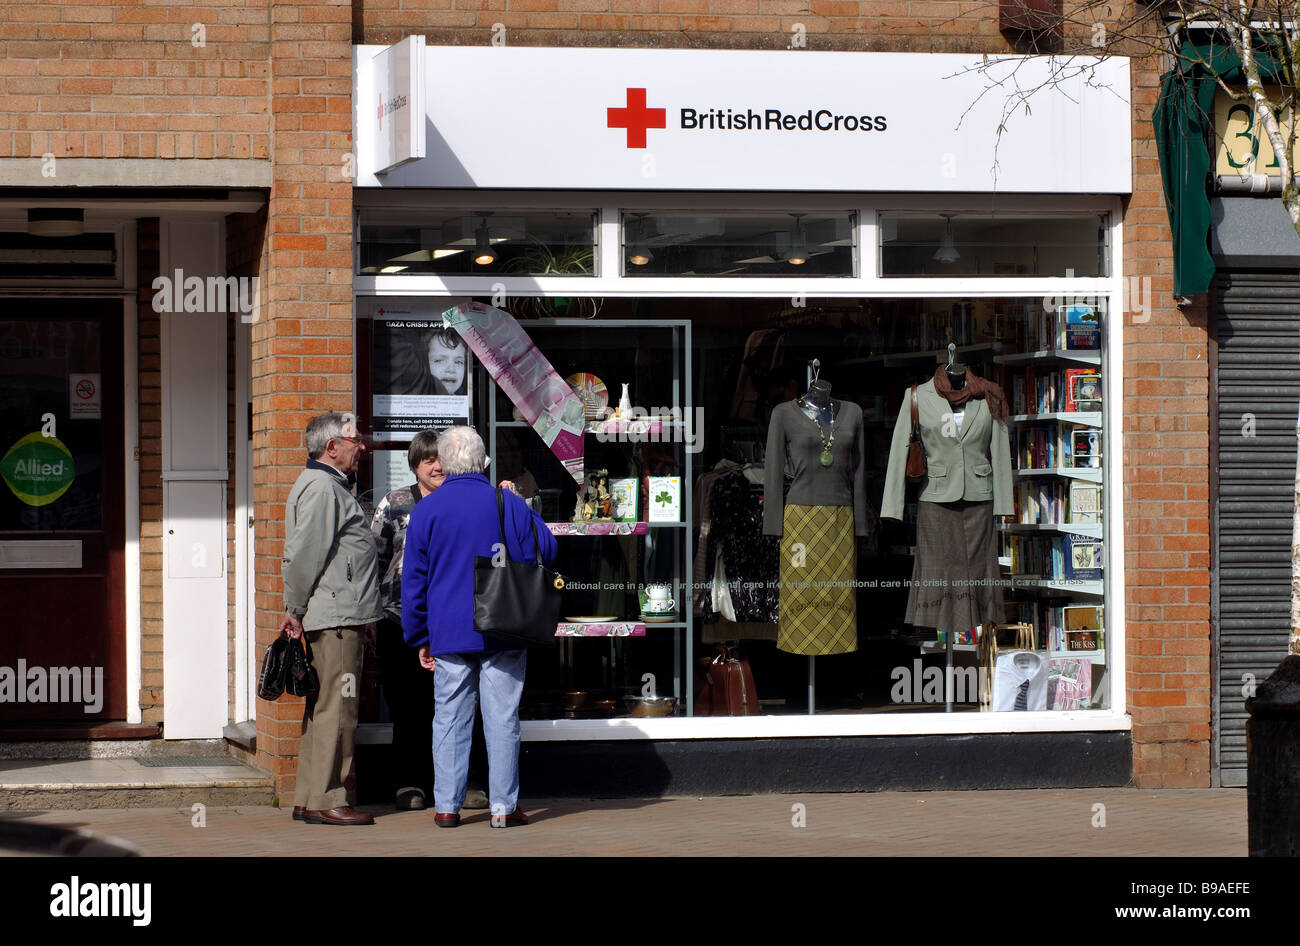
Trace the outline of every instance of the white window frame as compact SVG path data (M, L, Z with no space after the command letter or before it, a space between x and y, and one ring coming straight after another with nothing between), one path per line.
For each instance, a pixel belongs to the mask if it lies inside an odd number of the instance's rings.
M1123 328L1125 288L1121 197L1104 195L958 195L678 193L550 191L390 191L355 189L354 212L410 211L423 206L433 211L518 210L596 211L596 276L440 275L354 275L354 298L378 296L441 298L490 295L503 289L507 296L577 296L670 298L713 297L740 298L980 298L1014 296L1087 296L1107 299L1106 360L1106 420L1104 526L1107 560L1103 589L1107 615L1107 677L1110 689L1109 709L1007 713L977 712L936 712L586 720L523 720L524 741L649 740L859 736L1132 730L1125 688L1126 647L1123 524ZM841 212L856 214L855 277L650 277L621 275L621 214L626 211L673 211L701 214L754 211ZM1110 274L1103 277L962 276L958 277L880 277L877 215L898 211L927 213L1016 214L1108 213Z

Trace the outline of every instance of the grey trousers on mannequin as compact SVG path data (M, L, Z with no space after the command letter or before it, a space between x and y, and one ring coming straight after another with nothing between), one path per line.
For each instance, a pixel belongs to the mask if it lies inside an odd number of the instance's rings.
M363 654L363 628L354 626L308 631L303 634L311 645L313 661L320 683L319 693L306 701L298 761L294 804L313 812L355 805L355 744ZM351 674L350 680L345 680L345 674Z

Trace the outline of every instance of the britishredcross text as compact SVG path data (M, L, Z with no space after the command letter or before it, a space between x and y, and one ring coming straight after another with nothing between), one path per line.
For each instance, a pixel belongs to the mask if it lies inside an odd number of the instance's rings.
M838 114L826 109L815 110L809 109L802 113L786 113L779 109L765 109L761 113L749 108L744 111L716 108L701 110L683 107L680 111L680 125L681 129L775 131L886 131L886 116L846 115Z

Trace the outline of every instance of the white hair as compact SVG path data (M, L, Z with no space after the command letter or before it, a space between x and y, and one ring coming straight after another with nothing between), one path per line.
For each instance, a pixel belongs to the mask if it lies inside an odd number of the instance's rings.
M437 451L444 473L448 476L483 472L486 465L486 450L482 439L474 428L462 425L448 428L438 436Z

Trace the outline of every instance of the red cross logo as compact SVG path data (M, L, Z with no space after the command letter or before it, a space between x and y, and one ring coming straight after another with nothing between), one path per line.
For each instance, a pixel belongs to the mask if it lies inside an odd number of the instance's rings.
M626 93L626 107L608 107L607 112L607 127L625 129L627 133L626 147L631 148L645 148L647 144L647 129L651 128L662 129L666 128L666 108L646 108L646 90L642 88L627 88Z

